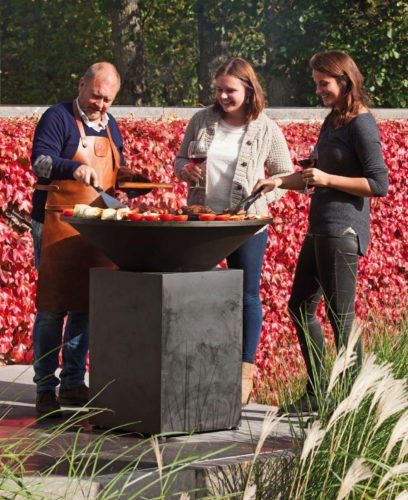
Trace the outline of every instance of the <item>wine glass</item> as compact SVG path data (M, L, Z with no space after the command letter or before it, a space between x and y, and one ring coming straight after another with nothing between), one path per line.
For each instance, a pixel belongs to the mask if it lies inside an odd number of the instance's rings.
M196 165L200 165L206 160L207 156L207 144L203 141L191 141L188 146L188 157L192 163ZM193 187L200 187L200 181L196 181L196 185Z
M296 156L295 161L300 167L305 168L316 167L317 164L318 154L317 146L309 142L303 142L298 145L296 149ZM305 183L304 194L313 194L313 190L308 188L308 182L306 179Z

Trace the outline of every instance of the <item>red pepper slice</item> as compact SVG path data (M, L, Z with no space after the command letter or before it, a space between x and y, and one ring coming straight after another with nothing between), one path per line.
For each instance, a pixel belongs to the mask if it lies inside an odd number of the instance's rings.
M174 220L175 215L173 214L160 214L159 217L160 220L163 221L170 221Z
M143 220L148 221L158 221L159 219L159 215L157 214L150 214L146 215L143 215Z
M199 220L202 221L212 221L216 219L216 214L200 214L199 216Z
M143 219L143 215L139 213L129 213L127 218L133 221L139 221Z

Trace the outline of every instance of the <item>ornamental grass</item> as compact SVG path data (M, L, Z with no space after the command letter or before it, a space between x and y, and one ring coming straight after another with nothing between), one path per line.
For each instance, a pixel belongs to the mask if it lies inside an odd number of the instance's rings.
M357 336L351 336L349 345L341 350L334 360L328 378L328 387L323 394L318 395L319 411L315 418L296 416L304 442L299 455L295 461L293 479L287 499L376 499L387 500L398 498L402 499L408 490L408 373L407 353L408 337L408 321L404 320L386 330L374 329L366 344L367 350L361 369L356 377L351 370L356 358L352 348ZM287 402L288 393L299 395L296 383L292 392L288 386L280 396L284 407Z

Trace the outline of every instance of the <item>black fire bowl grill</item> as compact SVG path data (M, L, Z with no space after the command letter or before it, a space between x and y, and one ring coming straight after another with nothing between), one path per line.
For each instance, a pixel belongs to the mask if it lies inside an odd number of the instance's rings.
M79 233L90 241L121 269L143 272L157 272L206 271L213 268L264 226L272 222L272 218L252 220L220 221L118 221L94 219L87 219L62 216L62 220L72 225Z

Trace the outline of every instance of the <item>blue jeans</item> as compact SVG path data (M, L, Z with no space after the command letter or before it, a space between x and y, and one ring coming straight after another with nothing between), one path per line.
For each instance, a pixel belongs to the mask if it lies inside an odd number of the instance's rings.
M262 306L260 298L260 284L262 265L267 243L268 231L265 230L253 236L227 258L228 267L232 269L243 269L244 288L243 299L243 362L254 363L256 352L258 345L262 327Z
M83 385L86 371L86 359L89 343L89 313L84 313L65 311L58 312L42 311L37 311L33 329L34 367L35 374L34 381L37 385L37 391L54 390L57 385L61 384L61 388L66 389L74 388ZM32 220L32 233L34 245L34 253L35 265L38 270L40 260L41 244L43 229L43 224ZM59 352L62 342L64 341L62 348L62 369L59 380L55 374L59 364ZM67 315L67 319L63 337L64 320Z

